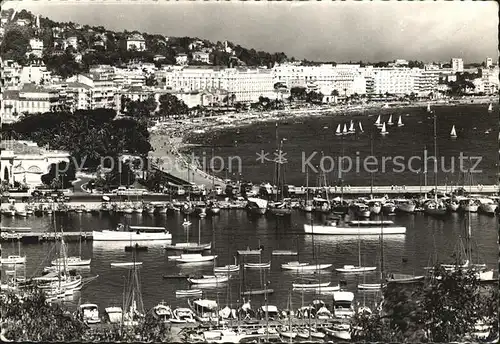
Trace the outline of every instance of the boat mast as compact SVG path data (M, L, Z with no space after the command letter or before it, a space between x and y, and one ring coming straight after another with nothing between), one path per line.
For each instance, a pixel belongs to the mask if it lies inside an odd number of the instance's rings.
M434 197L437 204L437 195L438 175L438 164L437 149L437 145L436 126L436 115L434 112L434 150L435 164L434 169L435 167L435 197Z
M380 275L381 279L381 285L383 284L384 274L384 248L383 243L384 245L383 238L383 214L381 214L381 237L380 235L381 241L381 245L380 243L381 251L380 263L381 265L381 271Z
M342 165L344 154L344 136L341 136L341 147L342 155L339 162L339 174L341 193L341 199L343 202L343 189L342 170Z
M276 122L275 132L276 148L277 156L275 160L275 175L276 189L275 202L279 201L278 200L279 181L280 173L280 164L279 160L281 155L278 134L278 123Z
M370 198L373 198L373 171L371 171L370 175L371 179L370 192ZM371 147L370 153L373 158L373 133L371 133L370 136L370 149Z

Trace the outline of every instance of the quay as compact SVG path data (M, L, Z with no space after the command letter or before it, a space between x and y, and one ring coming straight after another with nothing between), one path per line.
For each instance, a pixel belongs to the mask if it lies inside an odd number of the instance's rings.
M66 241L93 240L92 232L65 232L61 233L47 232L40 232L26 231L26 228L0 227L0 241L5 242L20 241L23 243L36 243L48 241L55 241L63 235Z
M420 186L411 185L409 186L344 186L342 187L338 186L334 187L330 186L326 187L296 187L289 191L289 192L297 194L305 194L308 188L310 194L311 193L327 190L329 194L341 194L349 196L362 195L386 195L399 195L403 194L408 195L418 195L430 192L435 189L435 186ZM464 187L465 192L473 194L487 194L498 193L500 192L499 185L477 185ZM437 187L438 192L452 192L460 186L441 185Z

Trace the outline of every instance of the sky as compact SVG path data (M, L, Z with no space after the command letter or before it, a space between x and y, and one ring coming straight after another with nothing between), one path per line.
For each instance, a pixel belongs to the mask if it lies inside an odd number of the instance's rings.
M477 2L466 1L384 2L379 1L371 2L241 2L237 1L223 2L182 1L178 2L115 0L98 1L52 0L5 1L1 8L25 9L57 21L72 21L80 24L101 25L108 29L119 31L127 30L161 34L168 36L187 36L218 41L228 40L244 47L271 52L284 52L290 57L319 61L352 62L361 60L372 62L393 60L398 58L427 61L449 61L451 57L461 57L466 62L482 62L488 56L498 60L498 6L495 1Z

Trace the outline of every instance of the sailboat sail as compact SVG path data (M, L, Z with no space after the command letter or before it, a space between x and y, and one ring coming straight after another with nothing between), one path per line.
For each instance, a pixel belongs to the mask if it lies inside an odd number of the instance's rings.
M492 103L490 103L488 109L488 110L490 113L493 109Z
M335 134L335 135L340 136L338 135L342 135L341 128L341 124L338 124Z
M428 103L427 108L427 112L429 112L430 114L431 110L430 103Z
M452 138L456 138L457 136L456 132L455 125L453 125L451 131L450 135Z
M343 134L346 135L348 132L346 124L344 124L343 130Z
M392 114L391 114L387 123L389 125L393 125L392 116Z
M376 126L380 126L381 124L381 116L379 115L375 123Z
M360 132L364 132L361 122L358 122L359 126L359 128Z
M349 133L355 133L354 124L352 120L351 120L349 129Z
M382 126L381 134L384 135L388 134L387 130L386 129L386 123L384 122Z
M401 115L400 114L398 121L398 127L401 127L405 125L403 124Z

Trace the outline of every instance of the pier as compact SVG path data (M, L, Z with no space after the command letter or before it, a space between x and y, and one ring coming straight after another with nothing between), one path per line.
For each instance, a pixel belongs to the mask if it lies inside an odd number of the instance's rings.
M23 243L36 243L50 241L55 241L59 239L63 236L66 241L91 240L93 239L92 232L65 232L61 233L47 232L34 232L27 228L0 227L0 241L5 242L20 241Z
M428 193L435 189L435 186L420 186L411 185L409 186L349 186L308 187L296 187L288 192L297 194L295 195L305 194L307 189L309 189L309 193L315 193L321 191L327 190L329 194L334 194L338 195L342 193L344 195L385 195L400 195L404 194L417 195ZM499 193L499 185L477 185L464 187L465 192L473 194L488 194ZM437 187L438 192L452 192L461 186L441 185Z

